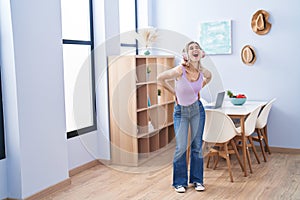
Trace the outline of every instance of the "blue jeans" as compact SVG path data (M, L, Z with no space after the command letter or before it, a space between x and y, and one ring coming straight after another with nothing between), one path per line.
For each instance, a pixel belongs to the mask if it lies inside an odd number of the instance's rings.
M204 128L205 120L205 111L201 102L198 100L191 105L187 106L182 106L178 104L175 105L174 110L173 116L174 120L174 126L176 142L176 146L173 163L173 186L181 185L187 187L188 177L188 171L186 158L186 154L188 139L188 129L190 124L191 136L191 141L190 168L190 176L189 183L199 183L203 184L203 167L202 144L202 137Z

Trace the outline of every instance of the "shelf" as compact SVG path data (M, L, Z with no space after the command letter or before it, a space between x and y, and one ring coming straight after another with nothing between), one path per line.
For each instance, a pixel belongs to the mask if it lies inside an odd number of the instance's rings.
M169 143L173 141L174 139L175 141L175 135L174 126L169 126L168 129L168 141Z
M174 104L167 104L167 123L172 123L173 122L173 118Z
M157 83L157 75L166 70L174 67L174 56L131 56L109 57L109 91L110 107L110 129L111 151L111 159L112 163L121 165L136 166L152 158L157 153L169 146L170 142L174 141L173 112L175 100L174 95ZM158 90L161 90L161 97L158 99ZM174 86L174 80L169 83ZM120 84L122 84L122 89L120 89Z
M137 82L136 85L139 86L150 84L157 84L157 81L146 81L144 82Z
M141 153L148 153L149 151L149 139L147 138L139 138L138 143L138 148L139 148L138 152Z
M173 142L169 143L165 146L154 152L149 153L139 154L138 161L138 165L141 166L147 166L145 167L153 166L153 168L158 167L158 163L159 165L164 164L168 164L172 162L173 158L173 154L175 147L175 141L171 141Z
M137 101L137 109L147 108L147 87L146 85L142 85L142 86L137 87L136 91L137 93L136 97Z
M166 128L164 128L160 130L159 135L159 148L161 148L165 147L168 143L168 131L167 133L168 129Z
M153 135L153 134L161 129L166 128L170 127L168 126L173 126L174 123L172 122L168 124L167 124L164 126L163 126L159 129L154 129L151 131L146 132L142 133L138 133L137 136L137 138L145 138L151 136L149 135Z
M159 134L156 134L154 135L149 138L150 146L150 152L153 152L158 150L159 148Z
M173 109L174 109L174 105L175 101L173 100L171 101L166 102L159 104L151 105L150 107L140 108L142 109L137 109L137 112L140 112L151 109L161 106L171 104L173 105ZM172 111L173 113L173 110Z

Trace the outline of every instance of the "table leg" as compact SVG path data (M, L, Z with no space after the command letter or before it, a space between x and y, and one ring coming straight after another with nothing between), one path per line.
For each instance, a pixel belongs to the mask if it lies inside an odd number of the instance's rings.
M246 149L247 143L246 145L245 129L244 123L245 121L245 117L243 116L241 116L240 119L241 132L242 140L242 150L243 158L244 172L244 176L247 177L247 171L246 167L247 169L246 156Z

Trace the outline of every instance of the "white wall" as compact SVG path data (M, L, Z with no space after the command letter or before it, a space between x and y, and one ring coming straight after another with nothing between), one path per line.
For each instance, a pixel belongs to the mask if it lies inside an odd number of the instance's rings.
M207 1L201 0L166 0L162 1L158 0L153 0L153 25L163 29L169 29L185 35L193 40L199 41L199 28L200 22L223 20L232 20L232 47L233 53L230 55L218 55L210 56L219 72L223 81L224 88L246 93L249 99L265 100L269 100L276 97L277 99L270 114L269 132L270 136L270 145L275 147L300 148L299 136L300 123L297 122L300 118L300 104L298 100L300 97L299 89L300 81L299 77L300 71L297 58L300 53L300 41L298 37L300 33L300 3L298 0L287 0L283 5L281 0L266 1L254 0L245 2L237 0L220 1L216 0ZM270 21L272 25L271 31L266 35L260 36L252 32L250 23L253 14L260 9L264 9L270 13ZM255 64L250 67L243 64L240 58L240 52L243 46L248 44L252 45L256 49L257 60Z
M7 166L7 196L11 198L22 199L30 196L42 190L67 179L68 177L68 161L64 106L63 73L61 34L60 0L42 2L31 0L25 2L5 0L0 2L5 6L5 18L3 18L1 9L1 21L5 21L5 29L1 29L1 63L3 72L3 91L5 131L5 135L7 151L6 168Z
M0 171L1 178L0 197L21 198L29 196L61 181L68 177L68 170L75 168L96 159L110 160L110 155L108 117L108 95L102 91L107 91L106 56L106 46L105 41L119 34L119 27L117 22L111 26L110 22L118 19L118 12L111 12L111 9L118 11L118 0L94 1L95 45L102 57L96 57L96 64L97 120L98 130L66 141L64 110L60 97L63 97L62 61L60 7L60 1L55 1L40 3L29 1L18 4L13 1L1 1L1 49L5 50L5 54L1 55L1 63L4 73L3 83L4 91L3 97L6 101L4 109L6 119L7 159L1 160ZM117 49L109 49L110 54L114 54L119 51L119 43ZM118 40L111 40L112 44L116 45ZM20 117L20 123L16 123ZM105 16L105 13L112 14ZM109 11L105 12L105 7ZM28 116L29 112L32 116Z
M1 52L0 56L1 64L1 72L3 99L4 126L5 132L5 139L6 155L12 154L16 155L14 157L10 157L3 160L0 167L1 169L1 179L4 184L0 190L1 191L0 196L4 198L8 196L8 177L10 180L10 182L20 182L20 168L18 167L20 164L20 158L18 157L20 149L19 140L17 134L18 134L19 126L15 121L18 121L17 106L16 76L15 71L15 65L13 47L13 37L11 19L11 6L9 0L0 1L0 20L0 36ZM17 183L14 187L16 192L15 191L15 196L21 196L21 185ZM10 170L15 172L19 176L10 177L8 173L7 167L10 162ZM15 119L13 120L6 120L8 119Z
M52 1L41 3L27 0L26 5L7 0L3 0L0 5L1 11L1 58L3 89L6 134L7 159L1 160L0 171L0 198L19 198L32 195L67 178L69 170L99 158L109 160L109 138L108 123L107 109L107 96L100 95L101 111L98 117L98 128L100 135L96 131L66 141L64 109L64 102L60 101L63 96L63 83L60 8L60 1ZM95 24L102 24L103 26L96 26L95 33L97 43L105 43L104 24L104 1L94 1ZM96 64L106 67L106 60L100 60ZM18 129L21 123L22 128Z
M98 143L97 134L96 132L92 132L90 133L81 135L77 137L75 137L68 139L68 169L70 170L83 165L94 160L97 160L99 156L98 155Z
M0 159L0 178L1 176L0 183L0 199L5 199L7 196L7 178L6 163L6 159L2 159L1 161Z

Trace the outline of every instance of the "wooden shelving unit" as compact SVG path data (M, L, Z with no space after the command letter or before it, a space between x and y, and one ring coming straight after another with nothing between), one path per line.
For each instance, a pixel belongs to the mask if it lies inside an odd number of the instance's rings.
M109 86L110 122L111 161L115 164L136 166L150 159L156 152L160 152L164 148L174 139L173 117L174 101L174 96L164 88L157 84L157 75L163 71L174 67L174 56L112 56L108 58ZM159 101L158 94L158 88L161 92L161 96Z

